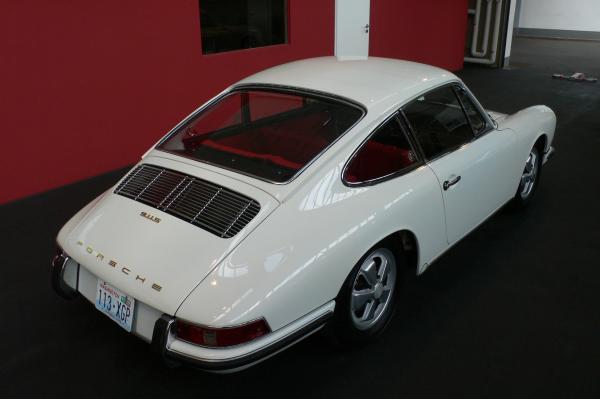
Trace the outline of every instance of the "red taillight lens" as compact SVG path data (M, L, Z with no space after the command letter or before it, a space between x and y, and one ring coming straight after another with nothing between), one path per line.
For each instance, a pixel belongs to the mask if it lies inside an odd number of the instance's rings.
M270 328L264 319L258 320L241 326L230 328L220 328L222 329L204 327L187 323L178 319L176 325L176 333L178 338L198 345L210 347L224 347L231 346L251 341L270 332Z

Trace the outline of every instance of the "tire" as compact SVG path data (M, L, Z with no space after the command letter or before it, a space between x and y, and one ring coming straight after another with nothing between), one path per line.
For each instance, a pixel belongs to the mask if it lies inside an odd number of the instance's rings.
M402 279L401 273L402 269L398 253L391 249L391 246L380 244L371 249L356 265L345 281L336 300L335 314L329 327L331 336L339 343L346 344L365 344L375 339L385 330L395 311L399 291Z
M513 206L518 209L523 208L530 204L534 196L540 181L542 170L542 156L538 148L534 146L531 150L528 158L516 193L512 201Z

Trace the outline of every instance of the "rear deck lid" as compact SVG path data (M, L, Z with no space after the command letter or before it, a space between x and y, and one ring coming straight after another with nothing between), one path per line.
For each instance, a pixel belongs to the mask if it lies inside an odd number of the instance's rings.
M166 313L173 314L188 295L214 267L278 206L278 202L270 195L248 184L199 168L165 159L150 157L127 174L110 194L106 195L69 234L63 249L97 276L137 299Z

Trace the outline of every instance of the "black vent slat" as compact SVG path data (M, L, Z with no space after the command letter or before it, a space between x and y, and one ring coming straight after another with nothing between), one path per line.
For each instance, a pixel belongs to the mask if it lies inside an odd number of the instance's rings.
M196 220L203 222L207 220L213 221L212 222L225 230L228 226L231 221L212 213L205 210L206 211L201 212L195 219L194 224Z
M146 202L152 204L156 203L160 204L164 198L164 196L160 196L159 194L155 194L146 192L138 198L138 201L142 202Z
M189 209L193 215L197 214L208 202L209 201L194 201L188 198L180 198L171 205L171 207Z
M209 199L203 199L197 200L193 199L188 196L184 197L181 197L176 201L174 203L176 206L187 207L192 209L196 211L193 212L196 213L208 204Z
M184 198L179 201L180 204L189 206L193 207L197 207L201 209L204 207L210 208L214 200L211 201L211 199L216 196L214 195L209 198L204 197L200 200L195 199L195 198L188 196ZM219 201L219 206L224 209L223 213L228 214L226 207L227 208L231 208L226 203Z
M149 180L146 182L142 182L140 177L140 180L135 180L131 181L124 187L120 190L134 192L138 192L145 188L151 180Z
M191 184L188 194L183 198L198 202L207 203L218 193L218 190L213 190L209 191L205 190L199 190Z
M141 194L140 197L143 197L149 195L153 196L152 195L160 197L161 201L169 195L173 189L172 185L168 186L157 184L154 181L148 188L148 189Z
M226 224L233 222L234 219L237 218L237 212L231 211L224 211L216 207L214 203L209 204L201 213L201 215L207 215L212 216L216 219L222 220ZM232 212L233 214L233 219L231 218Z
M239 199L223 197L221 200L225 206L226 203L229 206L234 207L238 207L240 206L245 207L247 203L247 201L237 200Z
M209 228L215 231L225 231L225 230L227 226L222 223L217 222L217 221L206 218L207 219L199 219L197 218L193 220L192 224L200 226L204 226Z
M192 220L194 216L193 213L191 216L190 214L185 212L180 209L176 209L178 210L173 210L172 212L168 212L171 214L187 221L191 221Z
M151 171L149 172L141 172L137 174L131 180L131 182L140 181L150 182L151 181L156 177L158 176L158 173L154 173L157 171Z
M166 197L164 198L162 202L159 206L163 206L160 208L166 211L166 209L170 208L173 203L179 199L181 195L185 192L193 180L189 177L185 176L173 189L171 193Z
M222 238L231 238L241 231L260 211L260 206L257 201L214 183L178 172L148 164L142 164L130 172L117 187L114 193L148 205L179 218Z

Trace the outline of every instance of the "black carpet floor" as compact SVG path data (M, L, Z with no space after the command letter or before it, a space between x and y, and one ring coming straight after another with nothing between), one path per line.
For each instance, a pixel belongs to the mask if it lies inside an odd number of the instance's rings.
M559 67L569 70L553 70L550 57L534 57L535 42L517 41L513 70L498 70L470 67L459 73L487 108L509 113L539 102L551 106L558 116L555 157L547 164L534 204L524 212L501 211L436 262L422 277L411 281L389 330L375 345L344 351L330 347L321 336L314 336L254 368L235 375L212 375L187 368L167 369L153 357L147 344L123 331L83 300L63 301L49 289L49 263L54 251L54 238L60 226L83 205L114 183L125 171L119 171L0 207L2 268L0 280L0 397L173 398L248 396L253 397L353 397L357 395L382 398L600 398L600 187L597 162L600 149L600 84L590 85L552 80L548 73L577 71L576 59L556 58ZM589 63L591 76L600 63Z

